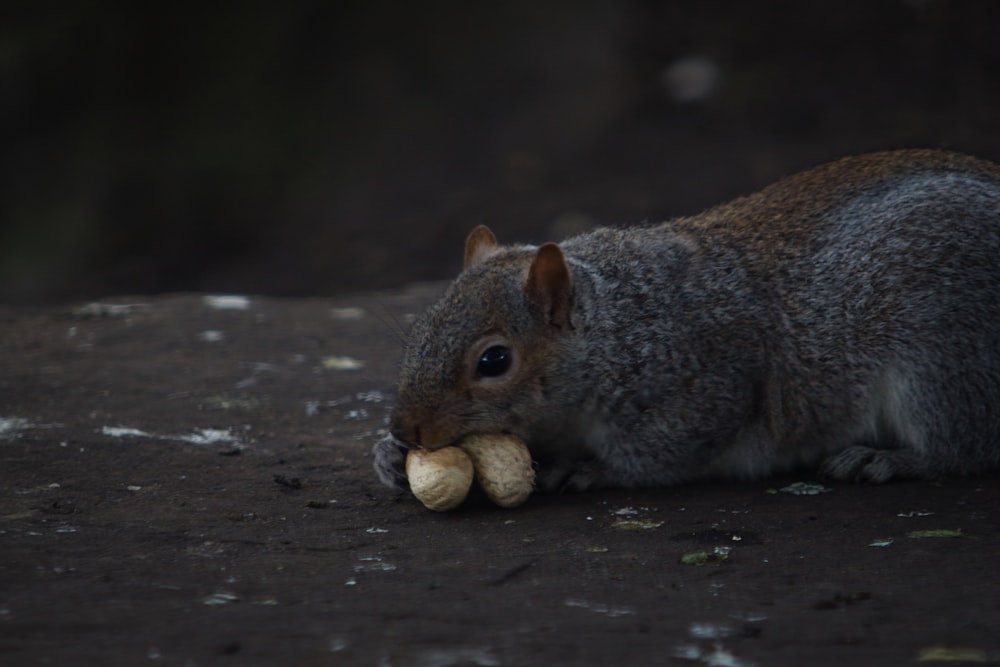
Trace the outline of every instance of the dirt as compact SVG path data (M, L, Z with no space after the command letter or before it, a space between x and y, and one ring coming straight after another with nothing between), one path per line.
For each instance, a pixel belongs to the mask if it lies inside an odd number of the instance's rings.
M0 663L14 665L359 665L440 667L478 665L888 665L925 661L1000 663L1000 573L1000 488L998 477L815 488L809 473L751 483L716 483L663 489L533 497L519 509L502 510L476 495L455 512L435 513L380 486L371 470L370 448L390 409L401 327L441 289L437 284L330 299L217 299L198 294L104 300L96 304L0 310L0 545Z

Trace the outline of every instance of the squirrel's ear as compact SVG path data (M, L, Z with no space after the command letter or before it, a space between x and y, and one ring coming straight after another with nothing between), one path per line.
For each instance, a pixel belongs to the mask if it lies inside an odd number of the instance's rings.
M570 318L572 302L572 293L570 272L561 250L555 243L547 243L539 247L530 267L524 291L529 304L546 318L549 323L559 328L568 330L573 328Z
M491 230L484 225L479 225L471 231L466 240L464 255L464 268L466 269L483 261L497 246L497 239Z

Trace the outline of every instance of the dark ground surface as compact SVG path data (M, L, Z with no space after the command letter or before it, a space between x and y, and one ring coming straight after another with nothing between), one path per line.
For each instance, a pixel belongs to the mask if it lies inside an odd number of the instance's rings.
M475 497L457 511L438 515L377 485L368 452L388 412L399 347L394 331L436 293L438 285L330 300L251 299L247 310L219 310L199 295L104 300L132 307L0 309L0 546L0 663L68 665L356 665L441 667L475 665L896 665L963 656L968 663L1000 662L1000 480L995 476L973 480L842 487L812 497L772 491L810 475L751 483L535 497L517 510L500 510ZM715 567L682 564L684 554L728 548L729 558ZM912 530L961 530L959 537L912 537Z

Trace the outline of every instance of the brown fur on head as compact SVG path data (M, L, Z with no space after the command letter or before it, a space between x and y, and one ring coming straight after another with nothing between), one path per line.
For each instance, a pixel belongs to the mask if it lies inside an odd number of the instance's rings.
M558 245L549 243L537 248L526 246L501 248L489 228L480 225L467 236L464 256L465 269L439 302L415 322L402 366L392 426L394 437L411 445L434 449L446 446L471 433L510 432L529 442L535 426L542 417L538 412L546 380L565 337L572 329L572 282L569 268Z

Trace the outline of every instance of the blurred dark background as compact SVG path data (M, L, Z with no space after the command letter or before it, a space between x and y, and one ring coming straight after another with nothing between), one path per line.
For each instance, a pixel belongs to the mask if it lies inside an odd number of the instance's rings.
M990 0L845 0L831 3L571 0L480 4L464 2L131 3L99 0L52 7L43 2L3 8L0 34L0 303L41 303L115 295L190 290L233 291L279 295L326 295L451 276L458 270L463 236L477 223L491 224L503 241L553 240L597 223L631 223L692 213L801 168L845 154L892 147L946 147L1000 160L1000 3Z

